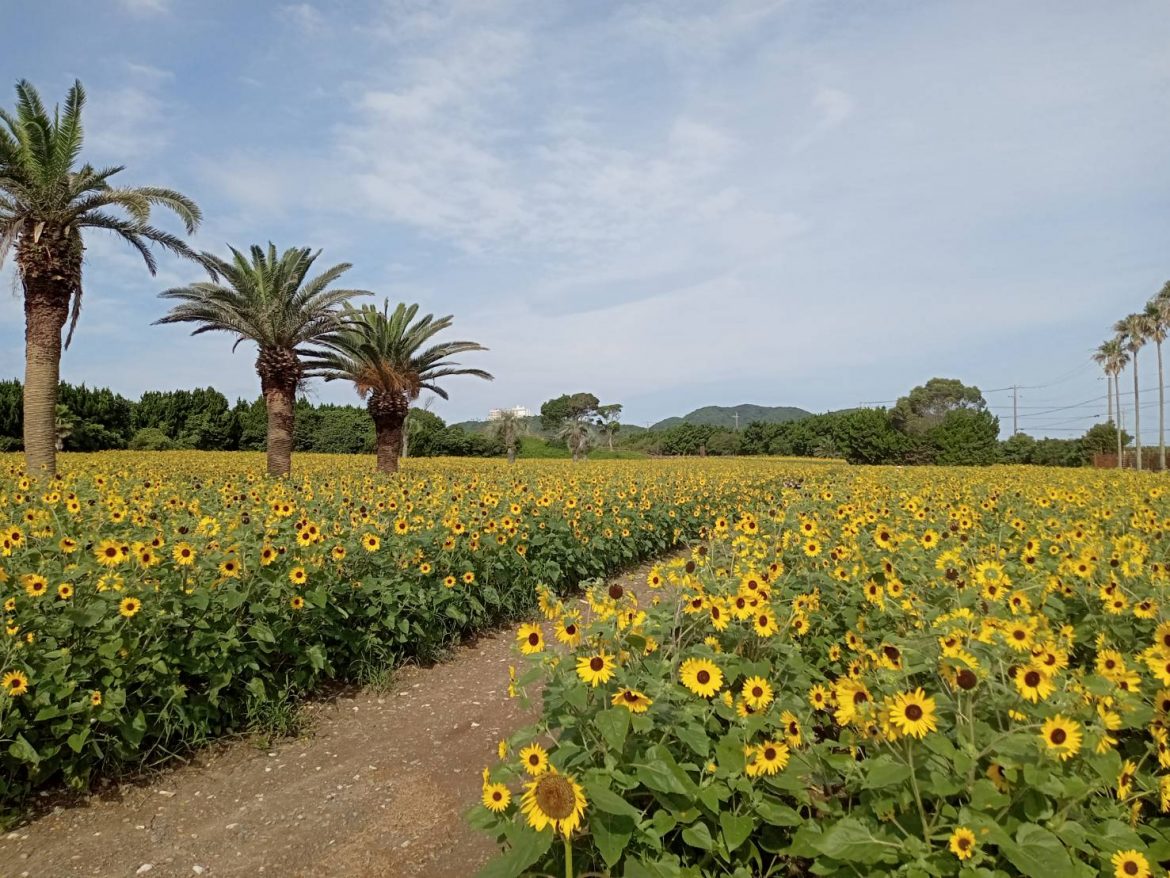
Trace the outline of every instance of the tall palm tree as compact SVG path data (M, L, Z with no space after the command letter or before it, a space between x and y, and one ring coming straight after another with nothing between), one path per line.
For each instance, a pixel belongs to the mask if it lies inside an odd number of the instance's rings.
M1107 396L1108 400L1108 420L1115 430L1117 446L1117 467L1121 468L1123 464L1122 455L1122 437L1119 380L1120 373L1129 362L1129 357L1118 336L1102 343L1094 353L1091 358L1104 369L1107 378L1108 386ZM1113 415L1116 411L1116 421Z
M64 108L56 107L50 116L33 85L23 80L18 83L15 112L0 110L0 266L13 248L24 297L26 360L23 406L23 433L27 471L52 475L56 472L56 419L63 327L71 321L64 345L67 350L80 314L85 231L99 228L117 235L138 252L152 275L157 271L151 244L188 258L194 255L181 239L149 224L153 207L162 207L177 215L190 235L202 220L198 205L180 193L159 187L114 187L109 180L124 168L118 166L100 169L77 163L83 144L82 112L86 95L79 81L67 92Z
M1170 300L1155 295L1147 304L1143 314L1147 323L1148 338L1156 344L1157 358L1159 416L1159 471L1166 471L1164 374L1163 369L1162 345L1170 332Z
M330 380L348 380L354 383L360 397L367 400L367 407L375 425L377 471L384 473L397 472L402 440L403 426L411 404L424 388L447 400L448 393L435 382L442 378L459 375L469 375L489 380L494 377L481 369L462 368L447 358L464 352L488 350L474 341L455 341L435 343L424 349L434 336L451 326L452 316L437 317L429 314L415 320L419 306L399 303L392 312L387 299L381 310L370 304L358 309L346 306L344 326L322 340L327 348L304 362L308 373Z
M1140 471L1142 467L1142 452L1140 428L1140 405L1139 392L1138 353L1146 341L1149 333L1149 324L1144 314L1134 313L1117 322L1114 327L1122 344L1132 357L1134 392L1134 418L1135 468Z
M344 325L337 306L368 291L330 287L352 265L340 263L311 278L307 277L321 251L293 247L279 254L271 242L266 250L254 244L247 255L231 247L231 262L205 252L199 258L212 279L165 291L159 297L180 302L155 324L197 323L193 335L219 330L237 336L233 350L244 341L256 342L259 350L255 365L267 409L267 468L270 476L285 476L291 471L294 427L294 409L297 390L307 376L302 359L317 352L310 346L321 343Z

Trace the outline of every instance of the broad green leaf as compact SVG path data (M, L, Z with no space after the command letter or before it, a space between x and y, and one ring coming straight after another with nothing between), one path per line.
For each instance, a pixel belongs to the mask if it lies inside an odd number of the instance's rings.
M724 842L729 852L739 847L748 837L752 832L755 826L755 820L749 815L739 815L724 811L719 818L719 823L723 834Z
M595 718L595 723L603 738L612 749L621 752L629 728L630 712L623 708L611 708L599 712Z
M1014 841L1000 846L1001 851L1024 878L1051 878L1058 875L1065 875L1072 872L1072 862L1066 849L1057 836L1048 830L1035 824L1027 823L1018 828Z

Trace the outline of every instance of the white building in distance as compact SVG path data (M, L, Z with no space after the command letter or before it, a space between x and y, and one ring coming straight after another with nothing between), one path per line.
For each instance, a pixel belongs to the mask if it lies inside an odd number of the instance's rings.
M506 414L510 414L518 418L526 418L532 416L532 412L527 408L523 406L515 406L515 407L504 409L493 409L489 411L488 417L488 421L496 421L501 419Z

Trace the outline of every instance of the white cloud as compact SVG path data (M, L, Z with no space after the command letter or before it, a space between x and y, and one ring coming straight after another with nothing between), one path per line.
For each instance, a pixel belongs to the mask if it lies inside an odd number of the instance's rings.
M170 11L172 0L118 0L122 7L133 14L140 15L154 15L164 13Z
M288 22L308 35L318 34L326 25L325 19L321 12L310 3L303 2L295 4L290 4L280 7L279 14Z

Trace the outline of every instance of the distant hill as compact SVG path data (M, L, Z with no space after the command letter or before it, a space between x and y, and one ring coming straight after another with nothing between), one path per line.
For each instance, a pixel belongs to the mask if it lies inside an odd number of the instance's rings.
M742 404L735 406L708 406L697 409L682 417L667 418L652 425L652 430L663 430L684 424L709 425L731 428L736 426L736 416L738 412L738 426L742 429L752 422L781 423L809 417L812 413L796 407L774 407L749 404Z

